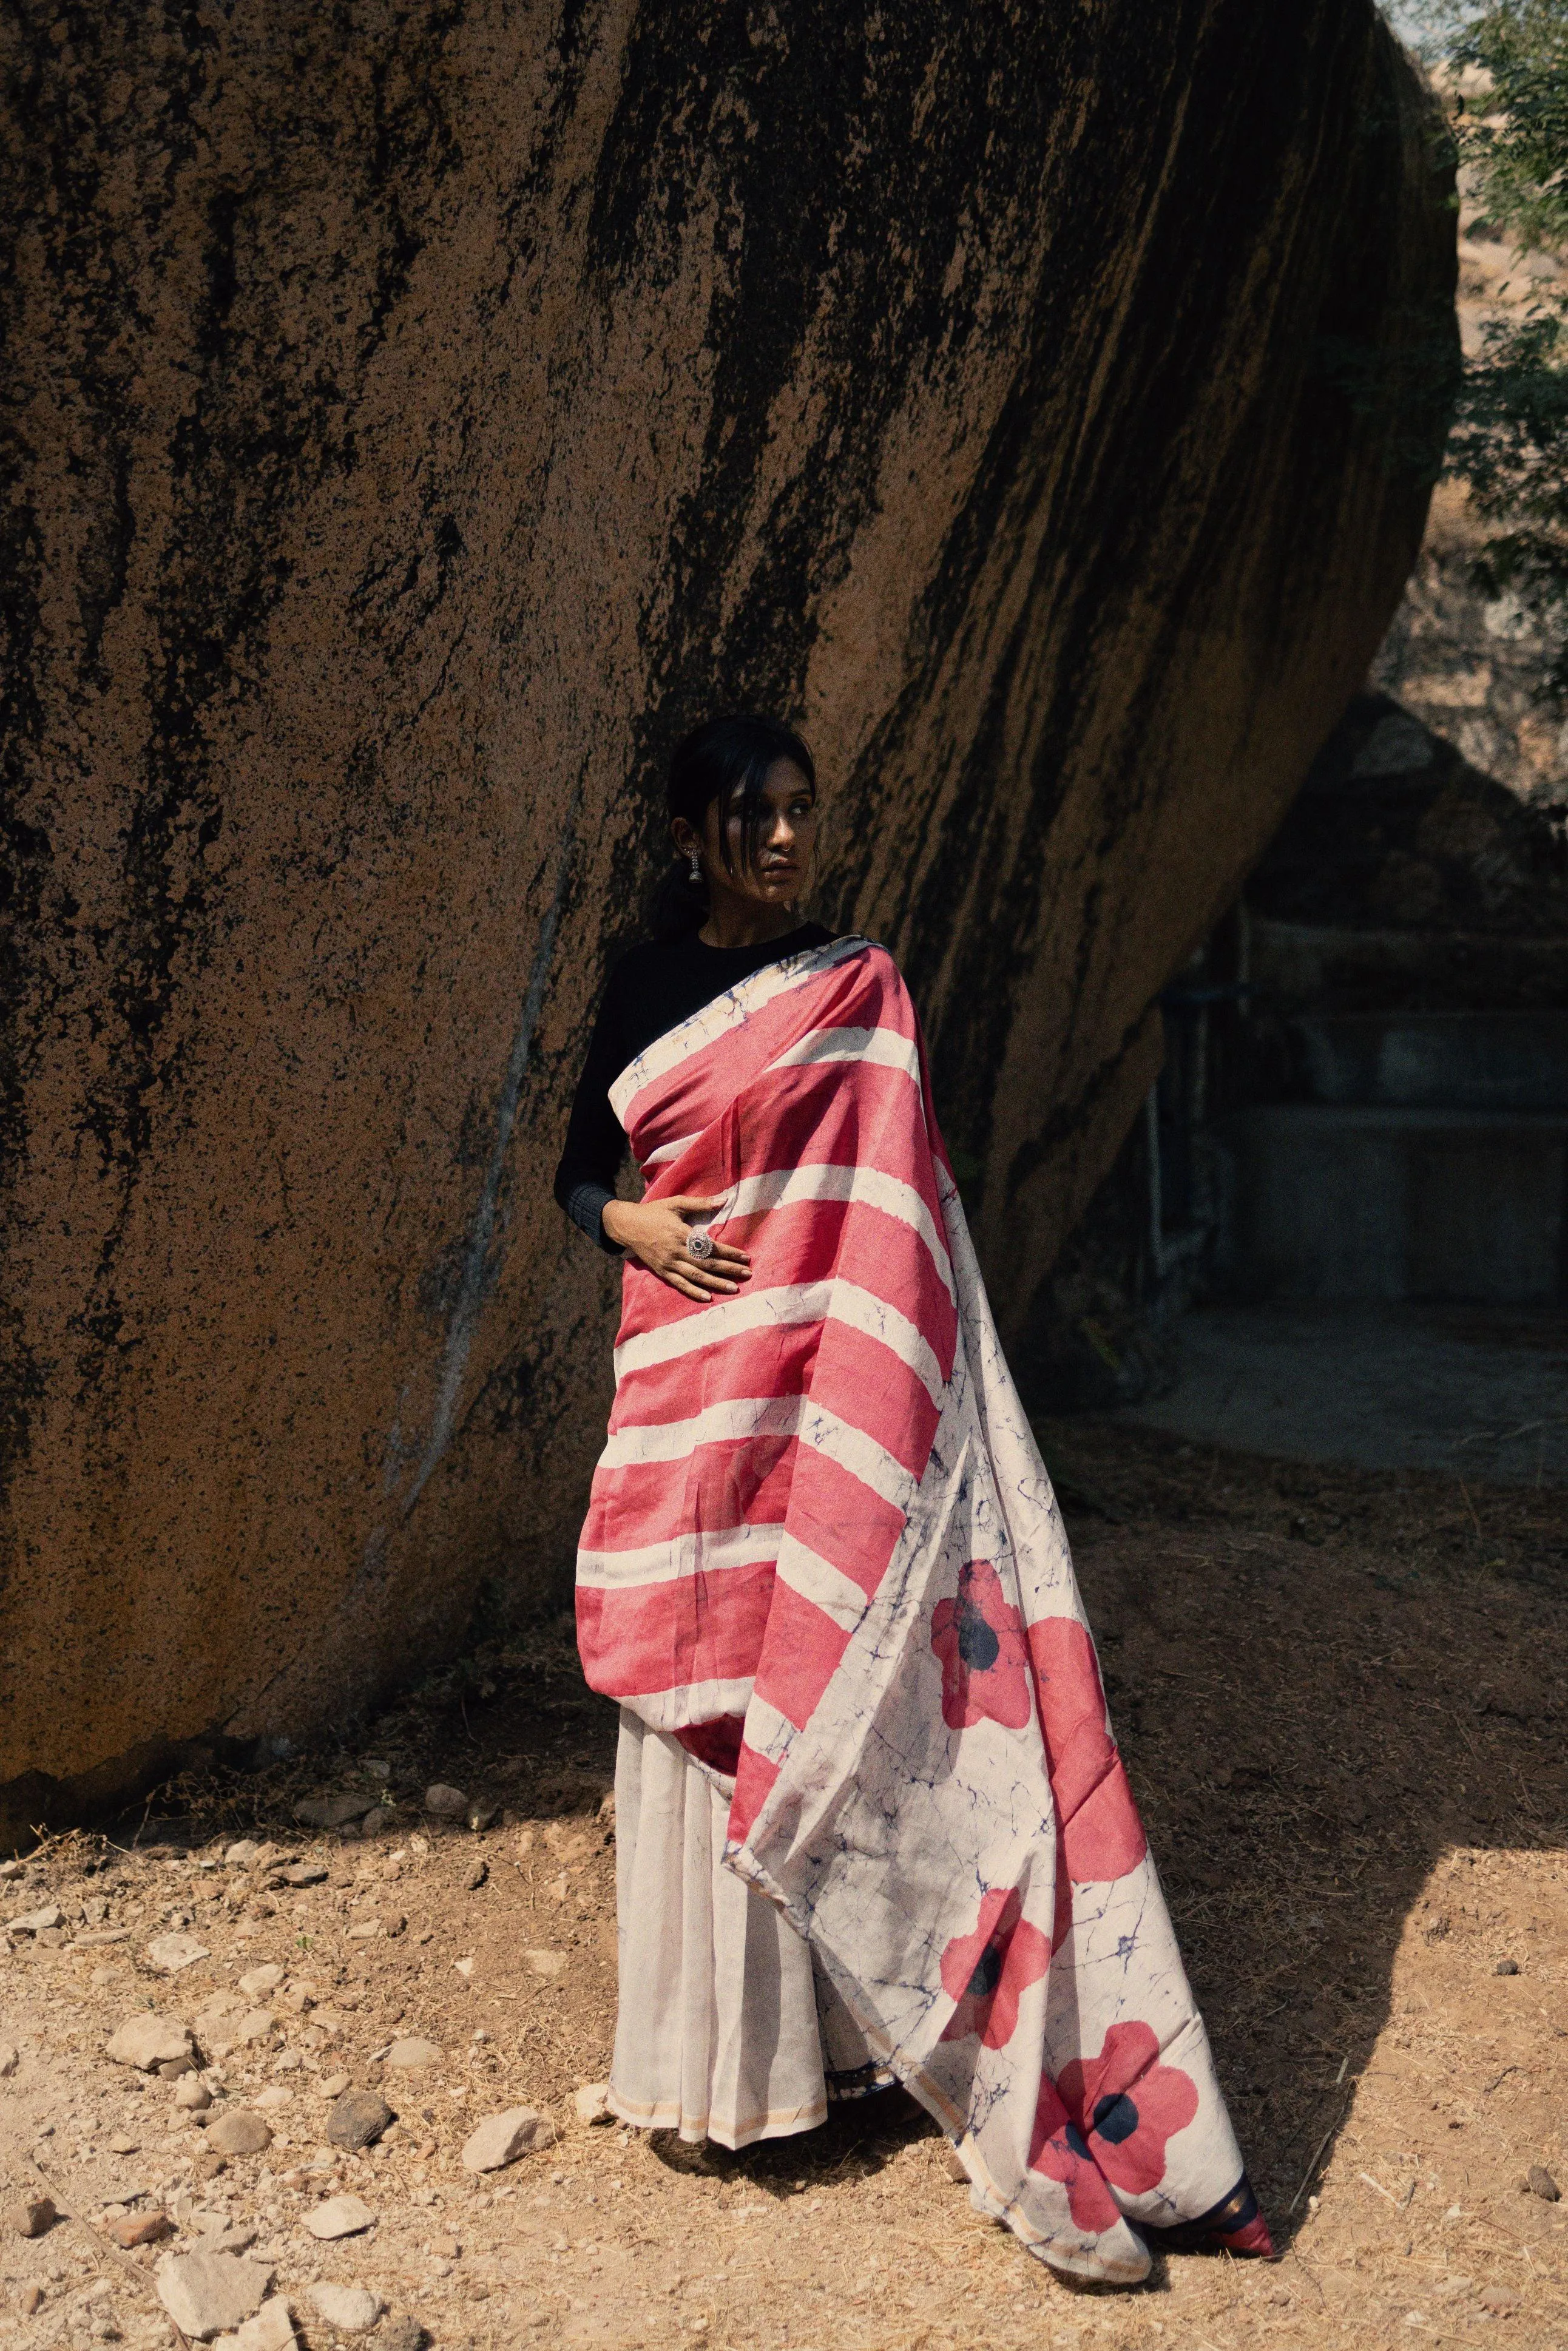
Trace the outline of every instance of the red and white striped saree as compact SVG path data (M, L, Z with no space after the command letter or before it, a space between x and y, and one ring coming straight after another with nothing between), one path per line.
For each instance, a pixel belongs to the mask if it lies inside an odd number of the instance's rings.
M698 1305L628 1263L610 1436L596 1471L578 1567L579 1640L590 1684L685 1743L732 1793L726 1863L782 1907L883 2059L956 2140L978 2203L1056 2267L1126 2283L1148 2272L1145 2228L1218 2221L1238 2251L1267 2248L1145 1836L1109 1726L1100 1678L1052 1490L1006 1367L932 1108L917 1019L894 964L881 946L853 936L765 968L656 1040L619 1078L612 1092L651 1196L723 1196L713 1227L751 1253L752 1279L737 1296Z

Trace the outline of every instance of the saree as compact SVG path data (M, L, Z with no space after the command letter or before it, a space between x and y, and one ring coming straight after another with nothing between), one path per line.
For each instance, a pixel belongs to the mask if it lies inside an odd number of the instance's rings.
M653 1041L610 1092L651 1197L718 1197L711 1228L751 1254L751 1279L737 1294L697 1304L627 1261L609 1437L595 1470L578 1563L578 1639L589 1685L685 1746L728 1801L725 1866L785 1913L880 2062L932 2113L959 2150L974 2201L1055 2268L1087 2278L1134 2283L1150 2269L1149 2231L1219 2228L1232 2251L1269 2250L1121 1758L1051 1483L1006 1366L932 1103L919 1022L894 963L877 944L851 936L768 967Z

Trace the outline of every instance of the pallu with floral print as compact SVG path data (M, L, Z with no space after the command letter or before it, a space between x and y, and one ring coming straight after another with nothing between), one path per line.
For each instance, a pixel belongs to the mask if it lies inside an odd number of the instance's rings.
M1250 2252L1269 2250L1120 1756L1054 1496L1003 1358L932 1105L918 1020L894 964L873 942L850 937L768 967L653 1042L611 1091L651 1196L718 1197L713 1230L750 1252L752 1278L738 1294L698 1305L628 1263L609 1437L595 1473L577 1572L580 1643L590 1683L682 1741L731 1797L727 1865L788 1914L883 2061L950 2133L969 2174L974 2199L1054 2266L1088 2277L1135 2282L1161 2230Z

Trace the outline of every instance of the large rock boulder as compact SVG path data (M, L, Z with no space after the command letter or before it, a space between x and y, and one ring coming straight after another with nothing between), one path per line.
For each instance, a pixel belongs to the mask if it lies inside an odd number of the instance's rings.
M1260 848L1378 641L1418 542L1447 357L1453 242L1440 142L1416 80L1367 0L1150 9L1144 0L579 9L537 0L77 10L23 0L13 24L5 172L12 490L5 510L11 943L5 1426L14 1556L0 1583L0 1779L16 1827L104 1797L204 1738L296 1739L457 1637L482 1579L539 1594L564 1573L603 1419L615 1277L549 1203L565 1104L608 956L632 937L660 845L657 770L675 734L714 705L766 705L804 720L833 799L824 906L884 937L914 980L998 1301L1014 1330L1157 1063L1155 992Z

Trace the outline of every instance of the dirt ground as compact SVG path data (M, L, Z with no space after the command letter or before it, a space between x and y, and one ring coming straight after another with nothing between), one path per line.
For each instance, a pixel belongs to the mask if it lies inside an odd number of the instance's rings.
M897 2094L866 2101L812 2135L735 2157L579 2122L572 2092L606 2073L615 2003L612 1824L600 1814L614 1749L613 1710L584 1693L564 1625L480 1647L359 1734L349 1748L252 1779L180 1782L141 1823L54 1843L0 1886L0 1917L60 1907L61 1926L12 1933L0 1965L0 2036L20 2057L0 2086L0 2203L50 2187L67 2218L36 2241L0 2227L0 2345L172 2344L151 2275L160 2253L214 2230L251 2230L311 2349L345 2341L309 2312L312 2278L369 2285L388 2307L367 2344L413 2341L412 2315L443 2351L681 2342L773 2351L1019 2351L1043 2344L1120 2351L1324 2351L1473 2340L1568 2349L1568 2210L1524 2187L1531 2165L1568 2184L1568 1508L1560 1493L1267 1463L1083 1420L1047 1430L1115 1716L1240 2133L1283 2256L1272 2266L1170 2256L1136 2293L1070 2293L967 2205L929 2124ZM247 2011L253 2032L216 2058L213 2115L266 2097L273 2145L219 2169L172 2084L108 2062L107 2035L148 2007L196 2026L205 2057ZM549 2110L561 2135L549 2149L477 2180L457 2160L476 2119L520 2103ZM381 2088L400 2119L371 2152L351 2156L325 2145L326 2083ZM397 1801L381 1834L310 1833L293 1815L301 1796L345 1792ZM324 2193L357 2192L377 2217L366 2233L319 2247L300 2221ZM501 1811L482 1832L423 1816L421 1792L437 1780ZM102 2234L116 2212L170 2211L169 2244L120 2255ZM152 1938L185 1931L207 1955L169 1978L146 1958ZM392 2072L388 2043L417 2033L441 2052L422 2072ZM325 1865L321 1882L296 1887L281 1873L300 1861ZM224 1858L240 1837L264 1841L247 1867ZM238 1980L270 1964L282 1979L255 1994Z

